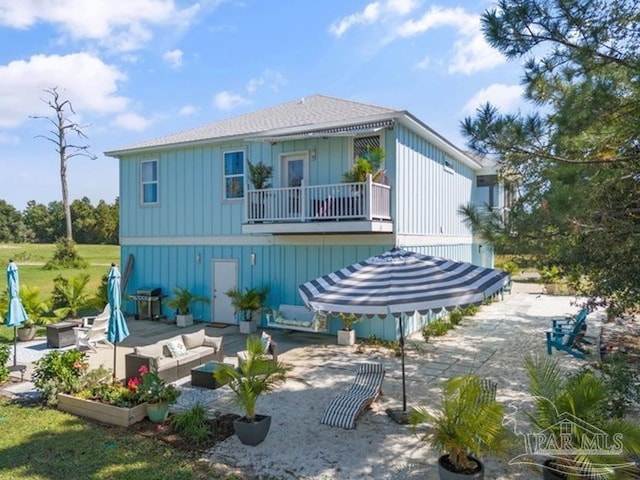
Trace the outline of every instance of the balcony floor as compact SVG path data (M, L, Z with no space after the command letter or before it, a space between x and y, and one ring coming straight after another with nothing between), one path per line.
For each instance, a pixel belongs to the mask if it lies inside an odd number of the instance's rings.
M393 233L393 223L388 220L344 220L342 221L324 221L316 222L312 221L302 222L296 222L246 223L242 225L242 234L293 234L316 233Z

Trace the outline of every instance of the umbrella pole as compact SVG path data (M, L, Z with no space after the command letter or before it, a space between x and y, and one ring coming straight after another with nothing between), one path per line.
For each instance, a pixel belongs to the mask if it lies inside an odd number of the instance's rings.
M14 352L13 359L13 369L15 370L17 367L17 326L14 325L14 349L13 354Z
M402 381L402 386L403 406L402 410L388 408L386 412L397 424L409 424L409 415L407 411L406 389L405 376L405 342L402 318L404 314L402 314L399 318L400 337L399 344L401 351Z
M399 340L401 351L402 377L403 402L403 412L406 412L407 408L406 392L405 373L405 343L402 318L404 314L402 314L399 321L400 323L400 342Z
M117 342L114 342L113 345L114 354L113 361L113 382L115 383L117 379L116 372L116 358Z

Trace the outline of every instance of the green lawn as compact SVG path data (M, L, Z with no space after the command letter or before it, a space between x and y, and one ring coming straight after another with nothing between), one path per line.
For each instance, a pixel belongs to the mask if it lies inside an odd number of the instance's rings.
M0 399L0 480L74 480L78 479L107 480L151 480L158 479L187 480L192 479L231 480L238 477L227 477L219 475L205 462L198 461L197 455L179 451L157 440L134 437L126 428L102 426L56 410L32 405L18 405Z
M38 287L45 298L49 296L53 287L53 279L59 275L69 278L85 272L91 276L88 288L91 291L97 288L101 281L102 276L108 273L110 264L114 262L119 263L120 247L116 245L78 245L77 248L80 255L91 264L87 269L42 270L42 266L51 258L55 249L55 244L0 244L0 266L6 266L9 260L13 258L18 266L21 284Z

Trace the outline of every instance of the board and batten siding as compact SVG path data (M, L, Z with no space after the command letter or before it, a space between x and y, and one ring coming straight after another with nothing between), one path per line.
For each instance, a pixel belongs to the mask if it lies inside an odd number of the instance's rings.
M399 235L457 237L464 243L471 243L471 232L463 223L458 211L459 206L468 204L472 200L475 179L475 175L471 168L459 161L449 156L430 142L401 126L396 126L395 186L395 195L396 205L394 209L395 216L394 230ZM452 171L444 166L445 158L454 165Z

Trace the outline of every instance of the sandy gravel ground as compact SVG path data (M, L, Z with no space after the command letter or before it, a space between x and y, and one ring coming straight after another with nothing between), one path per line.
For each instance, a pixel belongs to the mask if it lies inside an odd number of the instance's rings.
M276 391L262 397L259 403L258 413L272 416L271 430L263 443L254 447L242 445L234 435L206 453L206 459L229 471L237 470L263 478L304 479L387 479L438 478L435 463L439 454L420 441L410 427L397 424L386 415L386 408L402 408L401 366L400 359L392 357L387 350L368 347L361 354L357 348L324 345L299 348L283 354L282 360L295 366L294 373L308 383L290 381ZM445 336L425 343L419 336L408 341L406 361L406 388L409 407L419 405L436 405L440 382L453 376L474 372L498 382L498 398L513 415L512 425L519 431L525 427L521 412L528 407L527 378L521 360L526 353L546 355L545 332L551 318L575 313L574 298L540 295L536 292L516 291L501 302L482 307L481 312ZM382 396L360 418L354 431L321 425L320 420L326 406L335 394L348 388L359 362L382 361L386 370ZM509 465L507 461L486 458L486 479L520 479L539 478L538 474L523 466ZM209 409L223 412L236 411L229 395L224 393L207 405ZM567 365L573 368L579 366L580 361L561 353L555 354ZM596 312L589 319L591 325L600 319Z

